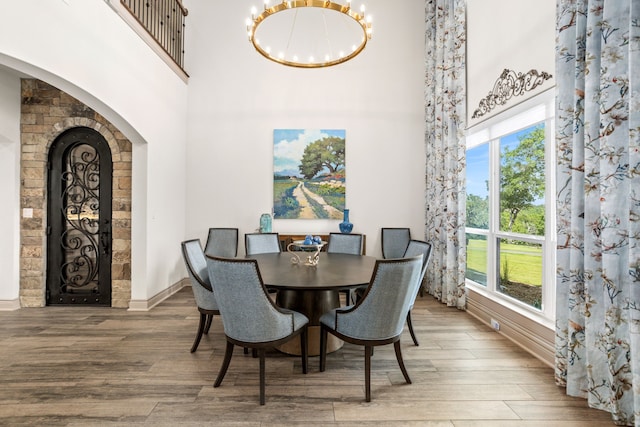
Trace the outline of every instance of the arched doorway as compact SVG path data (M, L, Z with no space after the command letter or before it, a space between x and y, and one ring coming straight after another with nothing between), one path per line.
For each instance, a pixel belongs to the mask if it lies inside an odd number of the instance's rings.
M112 213L113 164L109 145L101 133L86 127L73 127L58 136L51 146L48 154L47 249L46 304L76 304L111 306Z
M25 307L41 307L46 305L47 253L49 213L48 198L49 156L52 144L66 131L79 128L89 128L100 134L108 142L113 169L112 187L111 296L111 307L128 308L131 301L131 263L132 185L132 143L112 123L83 103L57 88L37 79L21 79L21 102L20 209L33 211L33 218L23 217L20 223L20 306Z

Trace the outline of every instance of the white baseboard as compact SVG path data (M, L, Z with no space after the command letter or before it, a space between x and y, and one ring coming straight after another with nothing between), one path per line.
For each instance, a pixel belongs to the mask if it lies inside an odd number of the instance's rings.
M547 326L534 321L480 294L468 289L467 312L474 317L491 327L491 319L499 323L499 333L507 338L549 366L553 368L555 361L555 331Z
M0 300L0 311L13 311L17 310L21 308L20 300L19 299L16 299L12 300Z
M148 300L130 300L128 311L148 311L185 287L190 285L189 279L185 278L166 289L157 294Z
M190 286L189 279L185 278L157 294L148 300L130 300L128 311L148 311L182 289L186 286ZM14 311L21 308L20 299L16 299L14 300L0 300L0 311Z

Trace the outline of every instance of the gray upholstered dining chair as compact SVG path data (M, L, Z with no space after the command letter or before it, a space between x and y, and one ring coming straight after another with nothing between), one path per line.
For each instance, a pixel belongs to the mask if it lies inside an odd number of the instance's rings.
M363 235L355 233L354 234L330 233L326 253L342 253L356 255L363 255ZM345 294L346 306L353 304L354 290L350 289L339 291Z
M409 243L404 254L404 258L410 258L418 255L422 256L423 262L421 268L421 272L419 280L419 285L415 295L413 296L410 308L406 319L408 328L413 341L416 346L420 346L415 334L412 323L411 312L413 308L417 294L422 288L423 281L431 255L432 244L423 241L412 239ZM356 301L360 300L363 296L364 290L358 288L355 292Z
M371 401L370 375L371 371L371 358L373 347L393 343L397 360L406 382L410 384L411 380L404 365L401 352L400 341L406 317L417 289L422 263L422 256L417 257L376 261L372 278L365 294L354 306L332 309L320 317L321 332L320 337L320 372L325 371L327 355L327 334L330 333L347 342L365 347L365 394L367 403Z
M265 405L265 350L280 345L300 335L303 374L307 374L307 352L308 348L307 333L308 318L301 313L276 306L268 296L262 280L256 259L236 259L216 257L207 257L208 270L220 311L227 343L224 359L213 387L220 387L230 363L235 345L256 349L259 357L260 383L260 404Z
M384 259L395 258L402 258L404 255L411 239L410 228L398 228L386 227L381 229L381 239L382 255Z
M327 253L341 253L358 255L362 255L363 251L363 235L354 233L347 234L339 233L330 233L327 248Z
M214 315L220 315L216 299L209 278L206 259L199 239L186 240L181 243L183 257L189 276L194 297L200 316L198 329L196 337L190 351L192 353L197 350L203 334L208 334Z
M214 256L229 257L229 258L237 256L238 242L238 228L209 228L207 241L206 242L204 251L206 255Z
M264 253L276 253L281 252L280 243L278 233L247 233L245 236L245 251L247 255L252 255Z
M418 347L419 343L414 332L411 316L411 310L412 310L418 293L422 288L423 281L431 256L431 251L432 247L431 243L423 241L412 239L407 246L404 257L409 258L418 255L422 256L422 263L418 288L413 296L409 311L408 311L406 320L410 334L415 345Z

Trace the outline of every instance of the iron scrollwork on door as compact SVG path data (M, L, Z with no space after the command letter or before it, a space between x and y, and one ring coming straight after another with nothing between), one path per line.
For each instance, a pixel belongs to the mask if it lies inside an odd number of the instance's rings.
M111 160L106 141L92 129L78 128L61 136L52 147L50 158L50 179L49 212L50 220L48 246L48 272L47 295L49 303L110 305L111 225Z
M97 240L99 228L99 194L100 188L98 155L94 148L85 144L80 144L71 148L65 160L64 170L62 177L64 187L63 194L63 208L66 225L61 237L61 244L65 257L64 261L60 270L60 279L63 292L71 292L84 289L92 292L97 289L97 276L100 254Z

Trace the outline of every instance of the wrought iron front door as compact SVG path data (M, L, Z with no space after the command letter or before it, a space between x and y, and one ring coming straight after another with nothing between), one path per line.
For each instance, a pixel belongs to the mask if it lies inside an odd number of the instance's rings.
M99 133L92 129L79 127L67 130L56 139L50 149L48 161L49 174L48 193L47 260L47 304L75 304L111 306L111 231L112 179L113 169L110 150L107 142Z

